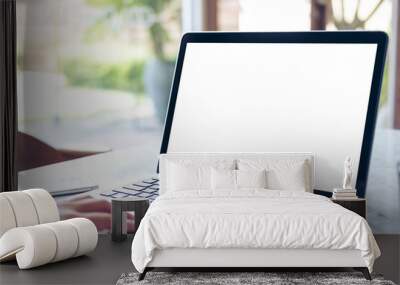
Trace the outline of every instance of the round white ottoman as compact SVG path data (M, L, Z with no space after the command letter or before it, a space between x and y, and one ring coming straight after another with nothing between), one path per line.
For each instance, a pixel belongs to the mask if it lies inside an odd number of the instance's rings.
M95 249L98 239L98 233L96 227L90 220L83 218L75 218L73 219L38 225L25 227L19 227L8 230L0 239L0 261L12 259L16 257L17 262L20 269L26 269L39 266L48 263L55 262L77 256L83 255Z

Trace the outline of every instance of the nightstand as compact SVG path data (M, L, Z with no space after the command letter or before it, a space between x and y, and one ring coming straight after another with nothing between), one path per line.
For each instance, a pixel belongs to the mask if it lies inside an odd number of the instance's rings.
M111 233L112 241L122 241L126 239L128 234L127 225L127 211L134 211L135 219L135 231L133 235L135 234L137 229L149 206L149 200L144 198L136 197L130 197L128 198L112 199L112 231Z
M356 213L364 218L366 218L366 199L361 198L347 199L335 199L331 198L332 202L333 202L342 206L343 207Z

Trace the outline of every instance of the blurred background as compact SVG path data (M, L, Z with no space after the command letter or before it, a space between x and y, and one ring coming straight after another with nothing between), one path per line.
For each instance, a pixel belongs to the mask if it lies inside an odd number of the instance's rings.
M400 146L400 79L399 64L400 60L399 27L400 8L396 0L269 0L265 1L243 0L17 0L18 112L19 126L17 156L20 189L42 187L51 191L62 191L91 187L99 192L130 183L155 173L172 77L181 35L189 31L270 31L345 30L382 30L390 36L390 43L381 96L377 128L367 192L369 221L376 233L400 233L400 196L399 192Z

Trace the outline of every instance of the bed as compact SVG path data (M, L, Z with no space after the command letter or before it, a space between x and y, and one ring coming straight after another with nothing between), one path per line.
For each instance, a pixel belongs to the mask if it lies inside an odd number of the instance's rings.
M132 261L135 267L141 274L139 279L143 279L147 271L154 268L189 267L229 267L245 270L242 268L291 267L352 267L361 270L366 278L370 279L374 261L381 254L366 220L358 215L332 202L329 198L312 193L314 182L314 156L310 153L219 154L168 154L160 156L160 196L153 202L139 226L132 244Z

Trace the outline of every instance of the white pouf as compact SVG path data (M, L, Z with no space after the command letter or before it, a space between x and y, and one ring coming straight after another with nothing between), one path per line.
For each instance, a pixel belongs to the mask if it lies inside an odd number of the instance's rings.
M93 222L87 219L83 218L77 218L73 219L65 220L66 223L70 223L75 229L78 234L79 241L77 249L73 257L79 256L87 253L95 249L98 239L98 234L97 229Z
M52 196L46 190L40 189L30 189L30 190L0 193L0 262L8 260L16 259L20 269L26 269L86 254L95 249L98 239L98 233L95 224L86 218L78 218L61 221L59 221L59 214L56 203Z
M34 205L32 200L29 195L23 192L19 191L13 192L5 192L0 194L7 199L10 204L12 208L17 227L31 226L39 223L38 216Z
M34 203L39 222L39 224L54 222L60 220L58 209L56 203L54 199L46 190L42 189L28 189L21 192L29 195L33 202Z
M0 195L0 237L6 232L11 229L17 227L16 222L12 207L11 206L10 202L4 197Z
M78 233L75 229L72 229L70 223L60 222L53 223L49 223L42 226L49 228L54 234L56 238L57 242L60 246L57 247L56 253L52 260L54 262L66 259L74 256L78 249L79 238Z
M59 221L59 214L56 203L52 196L44 189L29 189L31 190L8 192L0 193L0 211L1 215L0 226L0 237L8 230L16 227L31 226L33 225Z
M8 231L0 238L0 260L7 260L11 259L15 256L20 269L26 269L39 266L48 263L55 262L77 256L83 255L91 251L96 247L98 239L97 230L95 226L90 220L82 218L73 219L46 224L24 227L15 228Z

